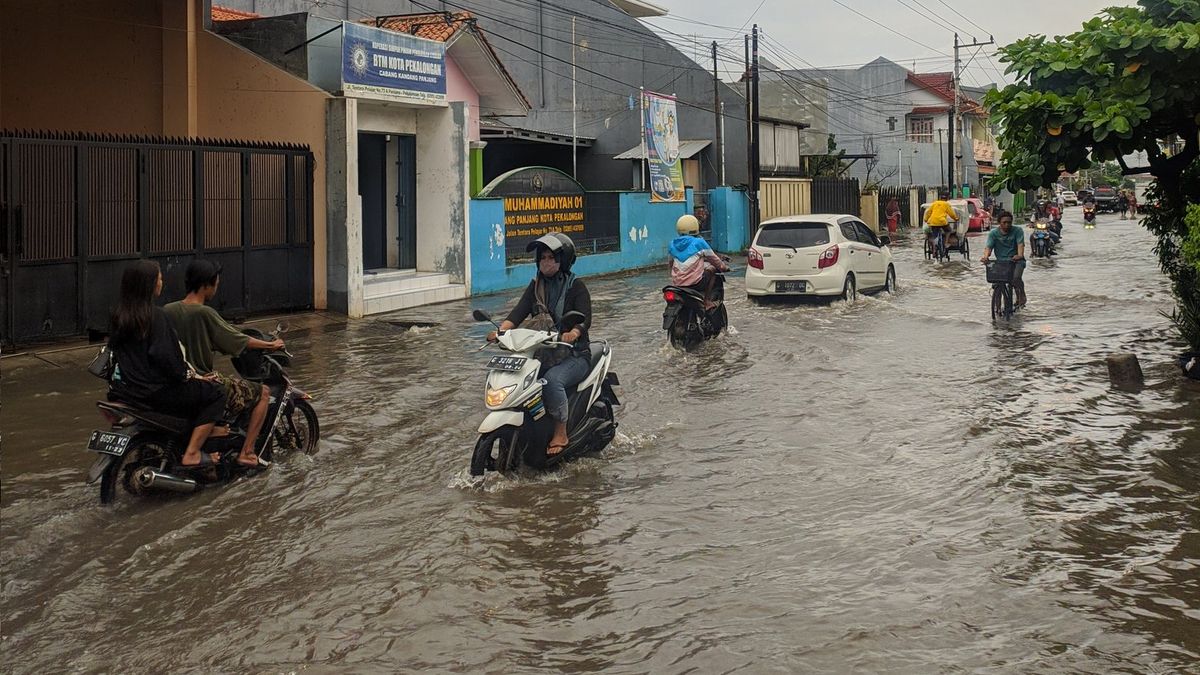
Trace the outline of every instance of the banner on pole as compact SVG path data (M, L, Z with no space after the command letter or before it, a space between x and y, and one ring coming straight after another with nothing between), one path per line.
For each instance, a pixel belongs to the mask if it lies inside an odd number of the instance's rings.
M643 141L649 169L651 202L681 202L685 200L685 192L679 146L679 137L675 98L649 92L643 92Z

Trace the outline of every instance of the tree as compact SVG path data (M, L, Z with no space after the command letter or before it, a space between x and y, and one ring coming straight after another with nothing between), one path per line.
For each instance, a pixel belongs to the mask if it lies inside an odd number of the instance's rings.
M827 142L828 154L812 156L809 160L809 177L821 177L826 176L835 177L840 176L847 167L843 159L846 154L845 150L838 150L835 135L829 134Z
M1138 0L1139 7L1114 7L1083 24L1081 30L1069 36L1050 39L1036 34L1001 48L1002 58L1018 82L986 95L985 102L1005 129L998 142L1003 152L1001 165L993 180L993 188L1023 189L1050 185L1063 170L1074 172L1091 167L1093 162L1116 161L1124 175L1148 172L1156 178L1147 195L1154 204L1143 224L1159 238L1156 250L1162 270L1169 276L1179 306L1172 316L1193 350L1200 351L1200 337L1185 326L1200 316L1200 269L1183 254L1200 246L1200 223L1185 220L1188 204L1200 203L1200 89L1200 0ZM1128 166L1123 157L1138 151L1148 154L1149 167ZM1182 149L1171 140L1182 139Z
M864 159L865 174L862 192L878 192L884 183L899 172L899 166L880 170L873 180L873 176L880 163L873 133L864 137L862 144Z

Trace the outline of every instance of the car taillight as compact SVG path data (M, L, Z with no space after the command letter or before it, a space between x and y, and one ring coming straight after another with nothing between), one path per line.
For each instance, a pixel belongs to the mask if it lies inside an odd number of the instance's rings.
M667 290L663 292L663 297L666 302L671 303L676 302L679 298L675 292L671 290Z
M823 251L820 255L818 265L819 269L823 269L835 265L839 258L840 249L837 245L833 245Z
M748 263L750 267L760 270L764 268L764 260L762 254L753 247L748 250Z

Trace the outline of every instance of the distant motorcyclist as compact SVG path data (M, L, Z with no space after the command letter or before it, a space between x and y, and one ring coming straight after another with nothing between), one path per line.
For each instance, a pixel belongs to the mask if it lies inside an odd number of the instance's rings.
M691 287L704 293L706 310L715 306L712 294L717 272L729 271L729 266L716 254L708 243L699 234L699 220L694 216L686 213L677 220L676 227L678 236L670 242L668 247L671 257L669 263L673 285L681 287Z
M938 199L929 206L925 214L924 221L926 225L925 229L928 239L933 243L940 234L946 242L951 232L950 224L960 222L957 213L949 202L950 195L948 191L941 190Z

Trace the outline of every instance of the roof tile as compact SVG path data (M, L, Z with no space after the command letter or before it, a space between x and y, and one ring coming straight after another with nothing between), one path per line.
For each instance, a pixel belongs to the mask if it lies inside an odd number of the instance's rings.
M225 7L213 4L211 7L211 17L213 21L225 21L261 18L261 15L252 12L248 12Z

